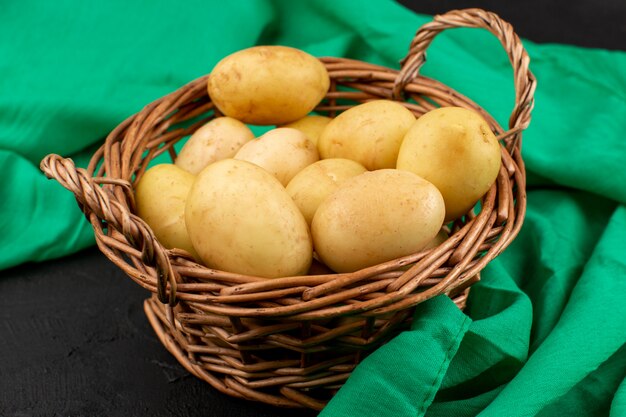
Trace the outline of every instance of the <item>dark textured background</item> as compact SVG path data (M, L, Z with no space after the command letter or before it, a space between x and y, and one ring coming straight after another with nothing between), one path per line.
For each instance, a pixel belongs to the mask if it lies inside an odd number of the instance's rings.
M1 273L0 286L0 417L71 416L103 416L112 417L143 416L185 416L314 416L313 412L282 410L260 404L233 399L217 392L207 384L192 377L175 361L156 339L143 313L142 302L146 294L94 248L63 259L39 264L27 264ZM581 46L626 50L626 4L625 0L595 1L587 0L506 2L493 0L469 1L402 0L401 3L420 13L436 14L455 8L479 7L494 11L513 24L520 36L538 42L570 43Z
M626 0L547 0L505 1L499 0L398 0L402 4L418 13L435 14L442 13L452 9L477 7L494 12L514 25L516 33L521 37L542 43L566 43L586 47L626 50Z

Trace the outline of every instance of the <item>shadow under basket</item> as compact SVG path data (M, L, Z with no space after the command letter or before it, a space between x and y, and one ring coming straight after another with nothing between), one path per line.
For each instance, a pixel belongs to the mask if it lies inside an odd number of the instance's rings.
M415 305L440 294L448 296L463 309L470 285L478 280L480 271L512 241L522 225L526 206L525 171L520 152L522 130L529 125L536 79L528 70L529 58L511 26L492 13L477 9L456 10L436 17L417 32L399 71L358 61L339 58L322 58L331 78L330 90L315 112L333 117L349 107L375 99L397 99L417 116L440 106L458 106L476 110L485 118L501 143L502 166L496 181L477 207L450 226L450 238L434 248L351 273L313 275L268 279L214 270L196 263L186 251L164 249L148 226L135 214L134 187L152 159L165 152L175 159L174 144L219 114L206 94L207 75L152 103L113 130L86 169L76 168L72 160L49 154L41 163L42 170L75 194L78 203L92 225L99 249L131 278L153 295L145 301L145 312L161 342L189 372L228 395L286 407L322 408L348 378L355 366L372 351L411 325ZM439 31L458 27L486 28L498 38L506 51L514 70L515 104L507 131L475 103L440 82L418 75L427 48Z

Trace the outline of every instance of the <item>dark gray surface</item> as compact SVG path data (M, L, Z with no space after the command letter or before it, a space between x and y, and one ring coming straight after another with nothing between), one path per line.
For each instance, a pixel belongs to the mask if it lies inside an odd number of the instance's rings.
M207 384L188 375L155 338L143 312L142 303L147 293L136 285L94 248L63 259L39 264L28 264L0 273L0 417L21 416L164 416L313 416L313 412L284 410L231 398L217 392ZM492 10L513 23L519 35L538 42L555 42L626 50L626 2L622 0L598 1L543 1L535 0L524 2L421 0L404 2L420 13L440 13L451 9L472 6Z
M417 12L428 14L438 14L454 9L477 7L497 13L501 17L514 25L517 35L536 42L547 43L566 43L580 46L620 50L626 50L626 0L536 0L514 1L490 0L399 0L400 3Z
M191 376L176 362L155 337L143 311L142 302L148 293L128 278L96 249L92 248L70 257L40 264L28 264L3 272L0 282L0 409L0 416L102 416L113 417L148 416L292 416L295 411L279 409L222 395L207 384ZM312 416L316 413L298 411L299 416Z

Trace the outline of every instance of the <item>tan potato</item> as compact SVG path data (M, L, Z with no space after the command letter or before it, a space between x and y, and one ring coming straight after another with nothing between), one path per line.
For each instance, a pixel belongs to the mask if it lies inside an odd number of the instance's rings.
M443 199L434 185L411 173L392 169L385 169L365 173L348 180L324 201L319 207L313 219L311 230L315 249L321 260L332 269L338 272L350 272L420 251L435 237L442 226L445 210Z
M232 158L241 147L244 144L254 139L254 135L250 129L243 123L235 119L228 117L219 117L210 121L195 131L182 148L175 162L177 166L186 171L195 175L209 164L221 159Z
M361 164L369 170L395 168L398 152L404 135L415 121L414 115L402 105L397 102L386 100L376 100L353 107L342 113L330 122L323 131L318 141L318 148L321 158L344 158L351 159Z
M429 112L420 117L406 134L398 156L397 169L413 172L434 184L442 193L446 206L446 221L457 219L469 211L489 189L496 179L501 165L501 153L498 141L485 120L475 111L457 107L444 107Z
M332 158L318 161L308 166L298 173L288 184L286 189L306 219L308 224L310 225L316 210L321 203L346 180L363 173L367 170L357 162L348 159Z
M208 79L208 93L214 103L223 114L253 125L280 125L300 119L310 113L324 97L330 85L330 80L325 66L316 58L298 49L282 46L257 46L236 52L224 58L215 66Z
M306 222L294 203L276 178L263 169L249 162L227 159L212 164L199 173L190 191L185 211L185 218L190 238L200 257L209 267L231 272L270 278L305 274L310 266L312 257L312 242Z
M314 115L310 115L291 123L286 124L280 127L285 127L297 129L306 135L309 140L310 140L317 146L318 141L319 137L324 129L332 120L332 118L324 116Z
M161 244L169 249L176 248L182 249L190 253L194 258L199 259L197 254L193 247L188 235L185 223L184 212L187 196L196 177L172 164L159 164L147 170L136 185L135 198L137 213L150 227Z
M272 174L285 186L299 172L307 166L319 160L319 156L315 146L303 133L295 129L287 128L277 128L269 131L257 139L247 143L235 154L234 159L243 160L253 163L263 168Z

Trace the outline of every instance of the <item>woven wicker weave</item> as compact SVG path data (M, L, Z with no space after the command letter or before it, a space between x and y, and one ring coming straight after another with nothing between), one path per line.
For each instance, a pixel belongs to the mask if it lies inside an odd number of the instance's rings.
M529 58L511 26L492 13L472 8L437 16L417 32L400 71L353 60L337 58L322 58L332 80L329 93L316 111L331 116L358 103L381 98L399 100L417 116L438 106L460 106L479 110L501 141L503 164L496 182L483 199L480 207L452 225L450 239L435 248L352 273L315 275L268 279L213 270L198 264L184 251L164 249L146 224L134 214L133 187L153 158L167 151L175 159L173 145L218 114L206 92L207 77L203 77L150 104L115 128L93 157L87 170L76 168L71 160L50 154L41 163L42 170L75 194L77 201L93 227L99 249L138 284L154 294L145 303L145 311L160 340L187 370L226 394L282 406L321 409L362 358L410 324L415 304L444 293L463 308L469 286L477 280L481 270L511 242L521 227L526 207L525 172L520 152L521 132L529 124L536 81L528 69ZM500 40L514 68L515 104L506 132L475 103L439 82L418 75L427 48L439 31L457 27L486 28Z

